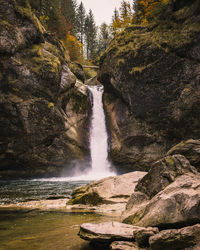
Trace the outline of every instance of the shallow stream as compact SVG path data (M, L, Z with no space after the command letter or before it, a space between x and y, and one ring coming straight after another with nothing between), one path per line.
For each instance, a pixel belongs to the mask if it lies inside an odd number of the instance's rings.
M24 209L4 208L0 208L0 250L54 250L52 249L60 250L70 249L75 250L88 250L94 249L85 241L80 239L77 235L81 224L87 222L94 222L96 223L112 219L92 213L71 212L55 210L43 211L35 209L30 210ZM12 181L0 182L0 204L11 204L26 201L34 200L64 198L69 197L71 192L74 188L87 183L82 181L73 182L59 181Z

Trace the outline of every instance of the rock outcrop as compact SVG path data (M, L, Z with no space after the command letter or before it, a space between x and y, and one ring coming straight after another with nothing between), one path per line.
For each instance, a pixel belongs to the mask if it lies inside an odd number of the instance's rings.
M0 177L5 178L29 177L59 175L68 166L72 163L70 167L73 171L74 167L73 159L84 160L88 155L88 127L90 104L87 96L80 92L75 85L76 79L67 66L64 49L60 43L44 30L37 18L33 13L27 0L1 0L1 7L0 34L0 110L1 114L0 123Z
M196 168L190 165L190 163L183 155L173 155L171 156L167 156L154 164L147 174L139 181L135 188L135 192L131 196L126 206L125 212L123 213L124 223L128 223L139 226L145 227L152 226L159 227L160 229L173 228L184 226L188 226L195 223L199 223L200 219L200 175ZM189 156L193 159L192 155ZM186 155L187 151L185 151Z
M156 23L145 26L134 25L126 28L114 38L105 53L101 59L98 80L104 85L105 89L104 101L110 134L110 156L120 172L139 170L147 170L155 160L161 159L171 147L182 140L195 139L199 139L200 129L199 125L200 121L200 96L199 85L200 73L199 69L200 65L200 9L199 0L188 1L178 0L166 0L164 10L165 15L158 15Z
M136 182L134 191L126 204L126 208L120 217L123 223L111 222L99 224L83 224L80 230L80 237L95 243L102 243L110 244L110 249L117 249L121 250L126 249L179 250L188 249L195 250L199 249L200 245L200 174L195 167L191 165L186 156L198 166L198 141L191 140L181 143L173 147L164 158L154 163L149 172ZM98 182L100 189L112 190L109 185L104 186L101 184L112 181L109 178ZM132 237L125 238L123 232L123 227L129 236L132 229ZM128 176L133 179L134 174L129 173L121 176ZM92 189L92 185L85 186L85 191ZM173 153L181 152L181 149L185 156L178 154L173 155ZM128 228L122 223L129 224L134 227ZM120 184L117 188L121 189ZM119 232L123 234L120 236Z
M138 201L138 193L133 194L130 200L127 204L127 209L122 216L125 218L123 222L145 227L151 226L155 226L161 229L165 228L171 228L190 225L194 223L198 223L200 220L200 184L200 175L189 174L185 174L177 178L174 182L169 185L162 191L149 200L148 198Z
M146 176L140 180L136 186L135 191L141 192L148 196L150 199L156 195L158 193L167 187L170 183L174 182L177 177L182 175L185 174L190 173L197 174L197 171L184 156L180 155L174 155L172 156L168 156L159 161L156 162L151 168Z

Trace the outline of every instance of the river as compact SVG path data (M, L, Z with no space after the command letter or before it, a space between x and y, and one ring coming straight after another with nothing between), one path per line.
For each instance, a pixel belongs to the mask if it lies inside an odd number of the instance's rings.
M18 181L0 181L0 201L1 205L16 204L16 207L8 208L4 207L0 207L0 250L47 250L45 249L52 250L56 249L61 250L69 249L78 250L89 250L94 249L89 244L89 243L81 239L77 235L81 224L87 222L94 222L96 223L113 219L89 212L70 212L65 209L58 210L52 209L43 211L38 209L27 209L17 208L17 204L20 202L36 200L47 200L65 198L69 197L72 190L76 187L86 184L86 181L55 181L24 180Z

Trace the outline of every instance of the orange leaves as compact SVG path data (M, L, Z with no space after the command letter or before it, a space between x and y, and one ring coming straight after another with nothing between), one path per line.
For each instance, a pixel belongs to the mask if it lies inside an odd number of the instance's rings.
M78 40L75 36L71 35L69 31L67 34L67 38L64 44L65 44L66 49L69 51L69 55L71 60L74 61L79 61L83 59L83 44L79 41Z

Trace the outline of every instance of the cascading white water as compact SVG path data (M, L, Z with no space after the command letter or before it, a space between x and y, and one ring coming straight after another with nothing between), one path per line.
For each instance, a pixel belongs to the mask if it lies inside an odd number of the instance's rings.
M91 169L86 173L81 173L79 170L74 177L66 177L58 178L38 179L41 181L77 181L82 180L80 181L97 180L110 176L114 176L116 175L110 168L110 164L107 158L108 156L108 137L106 129L105 117L102 100L103 90L104 90L102 85L94 86L88 86L91 95L92 109L92 115L90 133L90 145L91 165Z
M90 133L90 142L91 160L91 164L92 168L89 174L90 175L97 178L97 179L112 175L115 173L110 170L110 164L107 158L108 156L108 137L106 129L105 121L105 117L102 100L103 90L103 86L89 86L88 88L90 92L92 95L92 101L93 105L92 110L92 117Z

